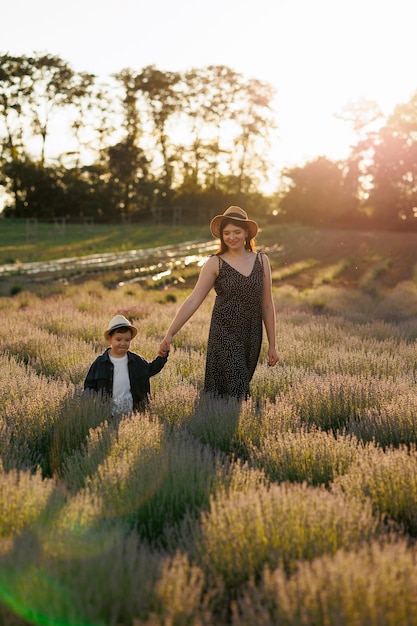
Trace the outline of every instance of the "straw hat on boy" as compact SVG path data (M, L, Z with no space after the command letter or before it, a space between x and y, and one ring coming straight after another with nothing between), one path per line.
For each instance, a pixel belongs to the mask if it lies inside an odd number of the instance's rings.
M231 206L221 215L217 215L211 220L210 227L211 232L214 237L220 238L220 226L223 219L229 218L242 223L242 227L248 230L249 239L253 239L256 235L258 231L258 224L254 221L249 219L247 213L240 206Z
M127 318L119 314L112 318L108 326L108 329L104 333L105 340L109 340L111 332L119 328L123 327L127 327L131 329L132 335L132 340L136 336L137 330L130 322Z

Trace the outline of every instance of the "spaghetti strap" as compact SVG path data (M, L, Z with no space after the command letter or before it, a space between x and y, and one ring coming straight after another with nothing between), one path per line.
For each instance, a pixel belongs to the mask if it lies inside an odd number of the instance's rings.
M221 268L222 267L223 261L219 255L220 254L215 253L215 254L210 255L211 257L216 256L218 259L219 268L218 266L219 272Z

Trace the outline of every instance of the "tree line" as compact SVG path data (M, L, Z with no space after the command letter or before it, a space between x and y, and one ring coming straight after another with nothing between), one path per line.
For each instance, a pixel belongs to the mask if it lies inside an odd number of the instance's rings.
M35 53L30 56L0 55L0 185L7 200L4 217L52 219L61 218L109 221L127 217L137 220L148 220L155 208L169 212L181 207L185 216L194 221L207 210L212 212L230 202L240 202L255 215L278 213L281 219L311 224L364 225L392 228L404 226L409 229L417 223L417 93L406 103L398 106L386 120L374 102L351 103L342 114L347 123L352 123L356 141L345 161L332 161L324 157L277 173L276 192L266 195L258 191L276 165L271 161L270 143L277 126L277 117L274 107L275 89L270 85L257 79L249 79L225 66L211 66L179 72L162 71L151 65L138 71L126 68L104 80L86 72L75 72L63 58L46 53Z
M375 102L362 100L351 103L338 115L352 125L355 139L347 159L335 162L321 156L302 166L289 169L282 172L281 188L278 194L281 209L289 220L319 225L329 223L336 225L410 230L417 228L417 91L408 102L397 105L391 115L385 117Z

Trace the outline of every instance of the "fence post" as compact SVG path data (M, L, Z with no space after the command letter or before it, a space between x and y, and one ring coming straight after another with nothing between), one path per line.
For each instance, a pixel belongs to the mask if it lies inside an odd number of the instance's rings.
M66 230L66 218L62 217L63 218L54 218L54 230L58 232L60 234L64 236L65 236Z
M37 239L38 231L38 219L36 218L26 218L26 240L29 241L27 240Z
M90 232L93 230L94 222L95 222L94 217L88 216L87 217L83 217L83 224L85 228L86 231Z
M182 207L173 207L172 221L172 225L181 225L182 223Z
M152 215L152 219L153 223L158 225L162 223L162 208L160 207L152 207L151 211Z

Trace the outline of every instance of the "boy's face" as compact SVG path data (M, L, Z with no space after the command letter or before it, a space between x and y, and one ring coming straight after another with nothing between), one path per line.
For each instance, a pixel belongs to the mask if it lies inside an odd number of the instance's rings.
M110 352L111 356L117 357L121 357L125 356L130 346L132 338L132 334L130 330L124 331L118 331L116 330L111 336L108 340L111 347Z

